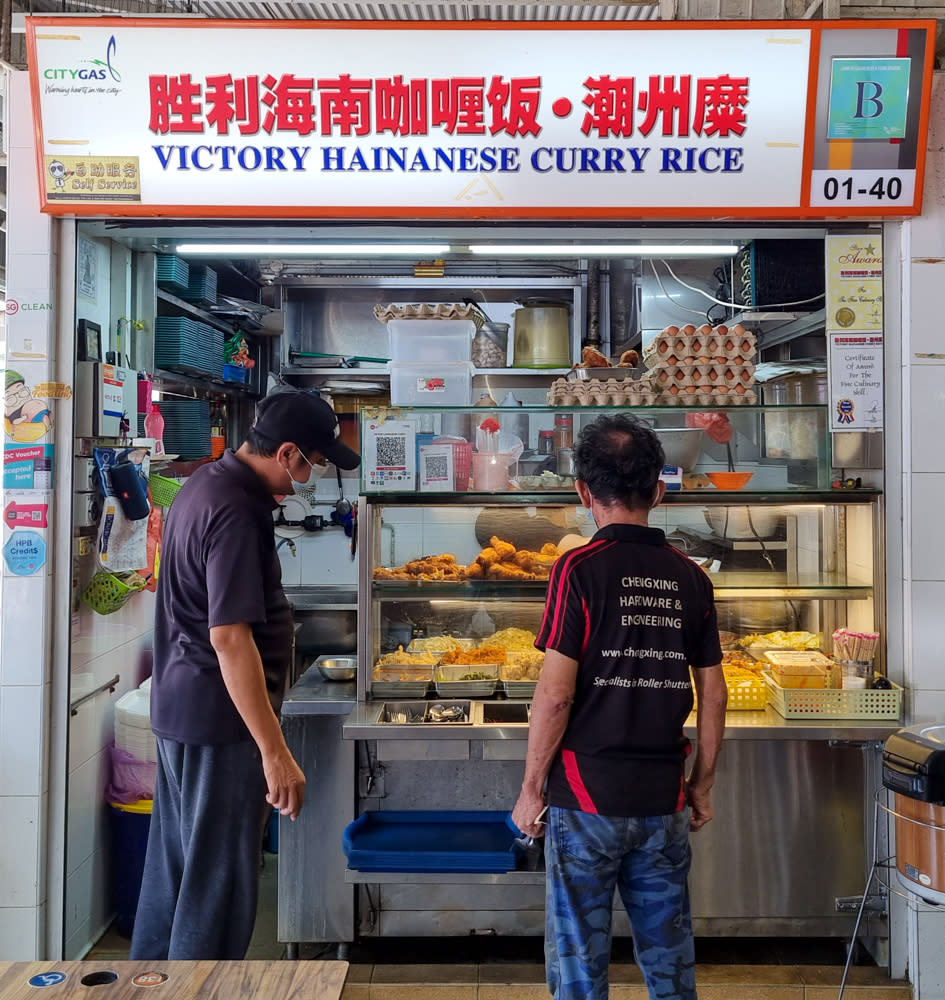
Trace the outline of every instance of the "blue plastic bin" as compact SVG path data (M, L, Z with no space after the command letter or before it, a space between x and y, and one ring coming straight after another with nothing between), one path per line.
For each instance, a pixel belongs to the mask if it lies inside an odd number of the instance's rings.
M126 938L131 938L141 885L150 826L153 799L142 799L130 804L109 803L112 822L113 844L113 901L116 909L118 934Z
M411 872L471 872L500 873L515 870L521 849L514 839L521 835L512 823L509 812L487 811L372 811L364 814L347 827L343 836L343 847L350 869L362 871Z

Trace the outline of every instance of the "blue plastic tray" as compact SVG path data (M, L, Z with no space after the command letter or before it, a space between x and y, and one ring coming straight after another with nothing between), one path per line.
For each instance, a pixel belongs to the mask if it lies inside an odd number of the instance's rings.
M514 839L521 834L512 823L508 812L490 811L375 811L364 814L347 827L343 836L343 847L350 869L362 871L395 872L463 872L502 873L515 869L520 849Z

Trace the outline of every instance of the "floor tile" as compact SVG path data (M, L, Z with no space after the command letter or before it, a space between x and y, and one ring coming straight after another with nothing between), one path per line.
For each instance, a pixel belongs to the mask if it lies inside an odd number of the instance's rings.
M649 996L648 989L642 985L617 985L611 987L609 994L611 1000L648 1000Z
M341 996L341 1000L370 1000L370 986L367 984L349 984L346 980Z
M696 965L696 981L699 987L712 985L735 984L770 986L793 985L803 985L804 981L796 966L770 965Z
M474 964L395 965L374 965L374 971L371 981L372 986L407 984L443 984L450 985L467 984L474 985L478 984L478 967Z
M351 985L370 984L374 966L365 964L349 964L345 982L346 986Z
M860 966L852 965L847 974L847 985L878 987L908 987L908 983L901 980L891 980L886 969L874 966ZM807 986L816 986L839 985L843 976L843 966L799 966L798 971L802 980Z
M549 1000L550 995L546 985L535 984L531 985L517 983L515 984L480 984L478 991L478 1000Z
M484 963L479 965L479 986L494 984L525 985L545 984L544 966L540 963Z
M911 986L852 986L848 984L845 988L843 994L843 1000L914 1000ZM804 1000L837 1000L838 987L807 987ZM699 1000L703 1000L701 991Z
M809 1000L805 995L805 987L801 985L762 985L726 984L724 985L699 985L698 990L699 1000Z
M609 969L609 980L612 985L640 985L644 983L644 979L640 967L633 963L613 963Z
M459 985L431 984L418 985L414 983L396 984L382 984L372 983L370 987L370 1000L477 1000L478 985L474 984Z

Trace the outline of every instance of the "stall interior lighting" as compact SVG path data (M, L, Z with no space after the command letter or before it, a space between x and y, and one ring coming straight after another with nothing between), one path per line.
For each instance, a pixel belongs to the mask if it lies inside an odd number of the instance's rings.
M448 254L452 248L447 244L365 243L287 244L267 243L184 243L176 246L175 250L177 254L220 256L228 257L239 256L285 257L290 256L376 256L380 255L413 257Z
M459 245L420 243L182 243L176 246L175 252L182 255L199 255L225 257L312 257L335 256L358 257L399 256L429 259L454 254L471 254L479 256L555 257L654 257L703 257L734 256L741 248L734 244L551 244L502 244L498 243Z
M732 256L739 252L740 247L736 245L722 244L685 245L681 244L652 245L604 244L576 244L570 245L550 244L474 244L467 247L470 253L478 255L501 256L557 256L580 257L659 257Z

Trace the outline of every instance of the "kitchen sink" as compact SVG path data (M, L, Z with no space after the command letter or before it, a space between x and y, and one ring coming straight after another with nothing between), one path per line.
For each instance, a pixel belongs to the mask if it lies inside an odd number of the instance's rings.
M529 706L521 702L483 702L483 724L527 724L529 720Z

